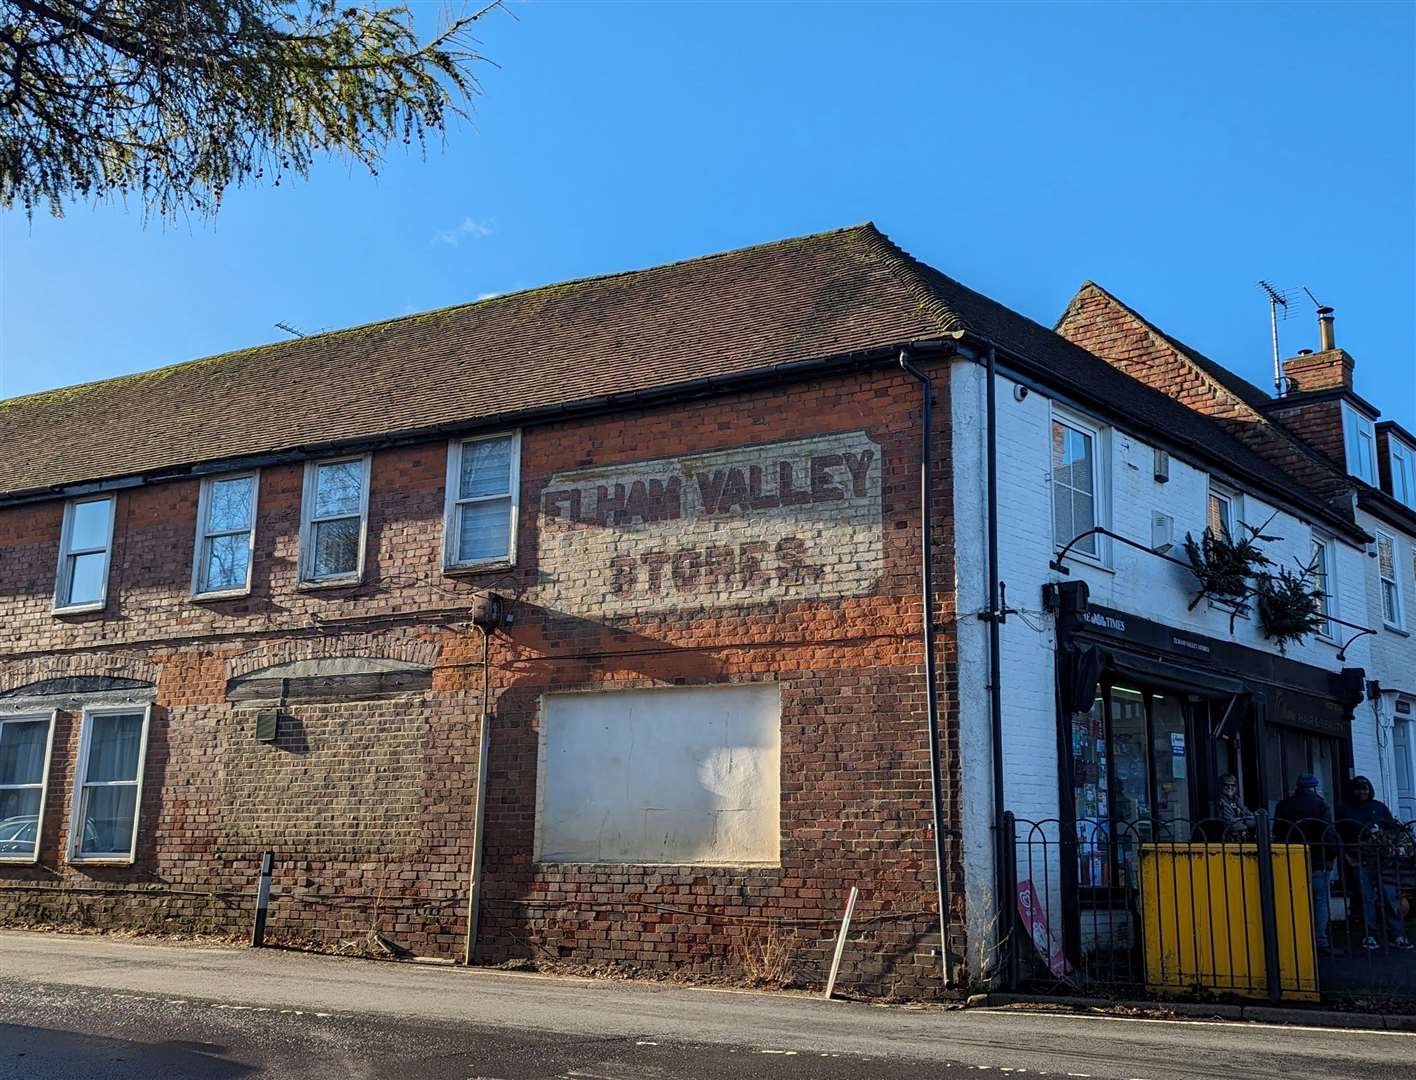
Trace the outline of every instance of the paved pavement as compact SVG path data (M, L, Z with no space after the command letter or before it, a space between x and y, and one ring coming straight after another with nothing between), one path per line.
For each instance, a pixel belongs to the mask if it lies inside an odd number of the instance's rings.
M1322 1078L1406 1080L1416 1074L1416 1035L1185 1021L1157 1021L833 1003L792 995L742 994L638 983L593 982L508 973L368 962L277 952L153 945L94 938L0 932L0 1078L87 1080L262 1077L423 1080L666 1080L683 1076L713 1080L955 1077L974 1072L1115 1080L1281 1080Z

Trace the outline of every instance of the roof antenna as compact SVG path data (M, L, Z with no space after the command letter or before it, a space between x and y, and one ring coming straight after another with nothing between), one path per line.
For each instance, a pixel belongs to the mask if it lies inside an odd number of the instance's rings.
M274 323L275 327L289 334L293 337L302 338L306 336L303 332L283 321L278 321Z
M1257 283L1267 296L1270 308L1275 392L1278 397L1284 396L1284 383L1280 360L1278 329L1279 309L1283 311L1282 318L1286 319L1289 314L1287 294L1273 287L1270 283L1262 279Z

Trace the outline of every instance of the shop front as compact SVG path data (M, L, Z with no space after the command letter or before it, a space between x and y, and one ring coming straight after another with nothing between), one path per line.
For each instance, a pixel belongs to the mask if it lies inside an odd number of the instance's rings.
M1237 777L1239 802L1249 809L1271 812L1304 772L1315 772L1330 803L1353 768L1351 718L1364 686L1361 668L1334 672L1086 602L1083 582L1058 586L1058 685L1061 858L1057 865L1069 955L1110 951L1126 963L1135 943L1141 851L1148 845L1243 839L1223 820L1219 805L1222 777Z

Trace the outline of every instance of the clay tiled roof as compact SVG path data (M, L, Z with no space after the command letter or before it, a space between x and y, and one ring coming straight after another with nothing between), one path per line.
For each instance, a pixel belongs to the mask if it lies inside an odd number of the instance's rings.
M638 271L566 283L360 327L266 345L125 377L0 402L0 495L177 468L195 463L476 423L482 419L935 336L950 318L902 274L889 243L872 226L866 225Z
M1116 414L1304 502L1287 475L1210 420L1121 372L1059 335L913 259L868 224L638 271L576 281L346 330L291 340L110 380L0 402L0 498L112 478L177 472L196 464L391 437L412 437L624 394L665 389L700 380L971 332L1028 361L1041 377Z

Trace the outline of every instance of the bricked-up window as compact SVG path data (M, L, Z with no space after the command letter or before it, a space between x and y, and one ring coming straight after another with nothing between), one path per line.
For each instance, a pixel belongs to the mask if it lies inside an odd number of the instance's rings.
M445 529L444 568L449 570L508 564L514 561L518 501L520 442L519 432L454 441L449 448Z
M536 859L541 862L647 865L777 865L780 861L781 702L778 687L770 683L546 694L542 700L536 822Z
M1345 448L1349 473L1370 484L1376 485L1376 443L1373 422L1346 402L1342 402Z
M54 605L55 612L100 611L105 605L113 532L115 499L112 495L71 501L65 506Z
M149 708L117 707L85 709L82 718L82 730L70 830L69 861L110 861L131 862L135 858L138 820L150 712Z
M1322 615L1331 616L1335 614L1333 598L1336 586L1334 571L1334 558L1333 539L1315 530L1312 534L1312 546L1311 563L1313 570L1313 585L1321 594L1320 607ZM1318 629L1319 636L1331 638L1333 634L1332 624L1325 619Z
M344 584L356 582L362 577L365 548L370 465L369 455L307 463L305 470L301 536L301 581L308 584Z
M0 718L0 862L33 862L38 860L40 826L43 818L55 715L52 713Z
M207 478L202 481L198 509L198 523L192 591L198 597L244 594L250 590L258 481L256 473Z
M1382 616L1385 624L1398 629L1403 628L1402 597L1398 573L1397 542L1394 536L1379 530L1375 532L1382 603Z
M1054 524L1054 540L1057 546L1065 546L1080 534L1103 524L1100 513L1101 487L1098 466L1099 432L1074 421L1053 417L1051 433L1051 471ZM1077 542L1071 550L1099 558L1101 551L1099 536L1093 534Z

